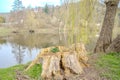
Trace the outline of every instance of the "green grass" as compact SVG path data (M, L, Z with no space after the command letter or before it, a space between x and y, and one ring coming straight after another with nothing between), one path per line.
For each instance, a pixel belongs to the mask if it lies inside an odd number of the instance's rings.
M15 71L18 70L23 70L24 66L22 65L16 65L18 66L9 67L11 68L0 69L0 80L15 80Z
M38 80L40 77L42 70L42 65L41 64L37 64L35 65L29 69L26 73L28 76L36 80Z
M25 73L24 71L26 66L27 68L28 64L25 65L19 65L7 68L0 69L0 80L15 80L16 73L15 72L16 70L23 71L25 75L28 75L31 79L38 80L38 77L39 79L42 71L42 65L41 64L37 64L35 65L27 71Z
M110 54L101 55L99 59L98 59L96 63L96 67L100 69L101 71L100 75L101 77L105 77L109 80L120 80L120 53L108 53Z

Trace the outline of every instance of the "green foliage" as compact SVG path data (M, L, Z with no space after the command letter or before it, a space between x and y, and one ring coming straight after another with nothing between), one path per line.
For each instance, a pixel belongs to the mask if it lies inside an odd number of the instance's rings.
M110 53L106 55L102 55L98 60L96 63L96 67L97 65L99 69L100 68L102 70L101 75L101 77L105 77L109 79L110 80L120 80L120 53Z
M48 14L49 12L49 8L47 4L46 4L44 8L44 12Z
M94 31L91 31L91 29L90 24L95 22L93 19L95 2L98 0L80 0L82 1L74 0L69 0L67 1L71 3L68 4L68 7L66 13L68 15L64 16L66 17L65 21L66 25L67 30L68 28L67 34L68 32L67 36L68 34L68 43L71 44L78 42L79 44L79 42L88 43L89 39L89 34L90 34L92 35ZM68 0L64 0L66 1Z
M5 18L1 16L0 17L0 23L5 23Z
M12 10L9 17L9 21L11 22L13 22L17 23L11 26L22 27L23 26L24 12L23 8L24 10L24 6L22 5L22 1L20 0L14 0L12 7Z
M14 0L12 7L13 5L13 11L18 11L23 9L24 8L21 0Z
M59 52L59 48L57 47L53 48L52 47L51 52L55 53L58 52Z

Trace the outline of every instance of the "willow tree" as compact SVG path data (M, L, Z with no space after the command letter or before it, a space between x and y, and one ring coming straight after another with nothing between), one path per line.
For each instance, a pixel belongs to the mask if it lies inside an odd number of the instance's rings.
M105 2L104 2L106 6L106 12L103 23L99 38L98 38L95 49L94 50L95 53L101 52L105 52L109 45L111 44L112 40L112 33L114 25L115 18L118 5L119 1L120 0L105 0Z
M93 33L91 32L90 31L89 23L92 23L93 21L93 15L95 3L97 0L66 0L67 4L67 6L66 4L67 10L65 11L66 13L65 18L65 22L66 26L64 27L65 28L63 29L67 31L63 31L67 33L68 46L69 45L75 43L84 42L82 43L87 43L89 40L89 34Z

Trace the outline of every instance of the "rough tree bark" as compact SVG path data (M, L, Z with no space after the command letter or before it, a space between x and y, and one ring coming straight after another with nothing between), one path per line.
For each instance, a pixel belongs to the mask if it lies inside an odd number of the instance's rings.
M108 48L107 48L106 52L108 53L115 52L120 53L120 35L118 35L112 42Z
M107 0L105 1L106 7L106 13L104 18L103 25L101 30L100 35L97 41L96 46L94 50L95 53L104 52L106 52L106 50L111 43L112 41L112 31L114 26L114 22L116 14L116 11L118 6L119 0Z

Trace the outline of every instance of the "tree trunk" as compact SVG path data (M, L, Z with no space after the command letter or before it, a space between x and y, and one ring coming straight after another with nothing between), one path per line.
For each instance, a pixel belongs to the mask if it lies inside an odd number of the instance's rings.
M103 25L101 30L100 35L97 41L96 46L94 50L95 53L101 52L105 52L109 45L111 44L112 40L112 32L114 25L114 23L116 12L118 6L119 0L110 0L105 2L106 6L106 13L104 19Z
M43 80L70 80L65 78L68 77L74 77L82 73L83 73L83 66L80 64L83 62L79 62L78 57L77 59L76 53L72 52L74 53L70 52L72 53L68 52L62 52L64 53L57 52L59 53L53 53L53 54L51 53L47 55L43 56L43 58L42 71L41 76ZM74 78L73 80L75 80Z
M120 35L118 35L112 42L108 48L107 48L106 52L109 53L115 52L120 53Z

